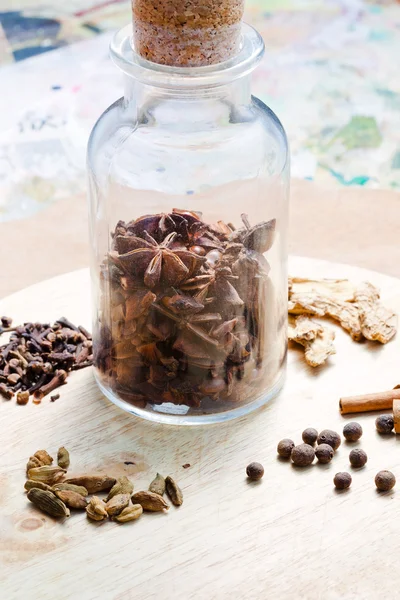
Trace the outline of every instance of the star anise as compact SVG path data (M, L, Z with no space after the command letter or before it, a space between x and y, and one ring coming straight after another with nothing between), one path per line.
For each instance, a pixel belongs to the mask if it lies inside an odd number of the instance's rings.
M159 214L142 216L135 220L130 222L125 226L127 234L131 236L142 237L145 231L158 241L162 241L166 235L176 230L176 225L168 213L161 213Z
M219 305L238 308L243 306L244 304L237 291L231 282L238 281L239 275L233 275L232 271L228 266L212 268L208 273L196 275L195 277L187 280L181 288L187 291L194 291L196 300L204 301L209 292Z
M227 241L229 236L233 231L220 220L217 226L210 225L201 220L201 213L184 210L174 209L169 216L175 223L178 216L185 220L187 228L187 236L183 235L181 230L179 233L184 242L192 246L197 246L205 248L207 250L223 248L223 243Z
M210 324L221 321L221 315L217 313L208 313L198 314L188 311L178 314L156 303L152 306L160 313L174 321L179 329L187 330L205 342L213 346L218 346L219 344L217 340L213 338L199 326L202 324Z
M237 290L240 296L244 301L246 305L252 304L253 302L257 302L258 279L267 280L270 269L270 265L264 256L256 252L244 249L239 255L237 259L232 266L232 273L238 277L236 284Z
M240 229L233 232L230 237L231 241L243 243L246 248L250 250L253 250L262 254L267 251L272 247L275 237L276 219L272 219L267 222L261 222L253 226L251 226L247 215L243 213L241 217L244 224L245 228Z
M187 362L202 368L209 369L214 365L222 366L228 353L226 339L223 339L223 335L214 335L210 333L215 330L211 327L221 321L221 315L217 313L198 313L205 307L193 298L182 294L177 294L173 296L162 300L163 306L155 304L154 308L162 315L168 317L175 325L177 333L172 347L174 351L179 351ZM206 331L201 325L205 326L210 332Z
M127 236L122 239L117 238L116 245L118 250L125 250L120 254L111 252L111 257L127 274L139 277L144 277L144 283L148 288L153 288L159 284L161 279L167 285L177 285L191 275L205 259L180 247L176 248L172 246L178 233L174 232L166 236L162 242L158 243L150 234L144 231L145 239L134 236Z
M205 249L206 251L211 250L223 250L223 242L211 231L209 226L202 222L199 222L192 225L189 231L189 236L191 245L201 247Z
M177 209L173 209L171 213L161 213L153 215L146 215L139 218L128 223L120 222L117 224L118 229L117 236L121 232L125 235L130 236L143 237L145 232L151 235L156 241L161 242L169 233L176 232L180 238L186 243L189 241L189 229L194 223L201 222L201 213Z

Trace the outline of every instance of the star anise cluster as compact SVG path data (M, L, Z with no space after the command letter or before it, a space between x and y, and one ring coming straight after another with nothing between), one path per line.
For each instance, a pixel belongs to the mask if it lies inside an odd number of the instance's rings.
M112 236L112 248L102 267L102 310L95 348L95 363L101 375L120 397L141 407L151 404L173 403L195 408L206 408L210 402L245 401L249 386L255 385L265 359L265 318L269 265L264 255L274 241L275 220L251 226L245 214L241 216L245 227L238 229L221 221L212 225L203 221L200 213L174 209L171 213L144 216L127 223L119 221Z

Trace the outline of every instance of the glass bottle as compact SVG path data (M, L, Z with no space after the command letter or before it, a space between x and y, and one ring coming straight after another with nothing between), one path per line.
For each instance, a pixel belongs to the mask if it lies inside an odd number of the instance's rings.
M250 27L243 24L241 51L227 62L196 68L162 66L145 60L132 50L130 26L117 33L111 45L111 58L124 73L125 94L100 117L91 134L88 150L94 315L93 331L96 379L101 390L114 403L132 413L154 421L189 424L221 421L245 414L272 399L283 386L287 346L287 233L289 174L289 152L284 128L271 110L250 93L251 74L263 56L263 39Z

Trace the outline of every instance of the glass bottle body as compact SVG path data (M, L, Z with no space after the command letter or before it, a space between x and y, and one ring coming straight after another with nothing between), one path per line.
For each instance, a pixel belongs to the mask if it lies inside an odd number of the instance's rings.
M93 328L96 378L103 392L114 402L133 413L161 422L198 423L228 419L260 406L277 393L282 385L286 354L287 288L286 249L289 172L288 150L285 133L278 119L262 102L250 95L250 73L259 56L253 48L261 43L251 30L254 58L245 69L247 56L237 57L231 69L219 65L190 71L163 67L135 58L135 74L123 63L125 74L125 95L103 114L92 132L88 152L94 312Z

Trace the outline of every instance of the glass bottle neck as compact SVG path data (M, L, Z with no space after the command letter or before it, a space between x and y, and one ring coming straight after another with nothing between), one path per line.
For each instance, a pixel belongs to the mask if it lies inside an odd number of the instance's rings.
M223 63L195 68L171 67L150 62L138 55L132 45L131 28L127 27L116 34L110 47L112 59L123 72L125 79L124 112L129 121L134 120L139 123L155 120L159 123L174 123L175 128L180 122L185 123L185 129L190 132L190 122L206 124L212 127L214 123L223 123L225 119L235 119L235 112L245 113L251 102L250 87L250 75L262 58L264 46L261 36L252 28L242 23L242 41L239 53ZM241 113L242 120L248 118Z
M223 107L231 109L248 106L251 100L251 78L249 73L242 77L229 82L225 82L219 86L194 88L186 89L154 86L129 76L125 75L124 96L125 109L140 122L146 115L158 113L159 118L162 112L164 118L178 118L187 121L191 119L198 121L202 116L206 119L210 118L210 110L218 119L218 113L224 112ZM221 110L215 110L218 105Z

